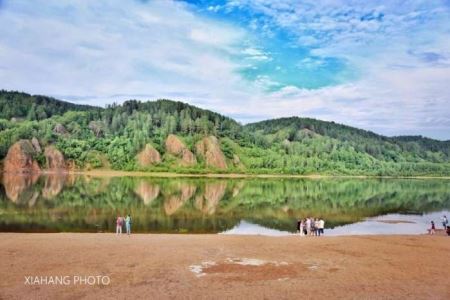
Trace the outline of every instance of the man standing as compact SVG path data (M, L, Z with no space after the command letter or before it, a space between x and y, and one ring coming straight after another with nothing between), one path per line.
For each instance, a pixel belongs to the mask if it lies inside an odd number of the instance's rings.
M319 235L324 234L324 225L325 223L323 219L324 218L320 218L319 223Z
M444 230L446 230L448 225L448 220L445 214L441 219L442 220L442 224L444 228Z

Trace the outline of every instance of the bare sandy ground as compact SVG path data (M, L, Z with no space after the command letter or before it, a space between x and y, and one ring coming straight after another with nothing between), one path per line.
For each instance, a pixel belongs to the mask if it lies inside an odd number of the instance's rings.
M118 237L113 234L84 234L70 233L48 234L27 234L1 233L0 238L0 299L104 299L108 298L131 299L308 299L356 299L450 299L450 236L366 236L344 237L274 237L252 236L144 234ZM29 284L25 276L46 277L69 276L71 284ZM76 276L98 276L108 276L109 284L98 284L74 283Z

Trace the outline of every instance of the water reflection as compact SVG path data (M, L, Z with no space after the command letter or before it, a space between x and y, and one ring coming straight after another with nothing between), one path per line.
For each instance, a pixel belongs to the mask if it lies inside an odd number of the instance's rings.
M326 218L328 228L360 222L366 218L393 213L425 213L450 209L450 186L448 180L388 179L243 179L172 178L94 177L54 174L43 176L21 176L4 174L1 182L0 193L0 231L34 231L41 232L78 231L113 231L115 215L119 214L132 213L134 232L220 232L232 229L243 220L266 228L290 232L295 231L295 222L298 217L312 216Z

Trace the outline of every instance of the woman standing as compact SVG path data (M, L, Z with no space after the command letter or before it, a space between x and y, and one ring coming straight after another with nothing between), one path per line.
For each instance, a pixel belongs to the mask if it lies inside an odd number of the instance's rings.
M130 235L131 233L131 218L129 214L128 214L125 220L126 225L126 229L127 235Z
M304 230L305 224L304 219L301 219L299 228L300 234L300 236L304 236L305 235Z
M116 223L116 235L122 234L123 220L124 219L120 216L117 216Z

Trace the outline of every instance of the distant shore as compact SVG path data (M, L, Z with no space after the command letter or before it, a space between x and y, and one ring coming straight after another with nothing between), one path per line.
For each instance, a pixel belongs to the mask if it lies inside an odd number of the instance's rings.
M298 178L313 179L336 178L375 179L444 179L449 180L450 176L380 176L358 175L332 175L312 174L306 175L284 174L258 174L236 173L211 173L197 174L187 173L165 172L155 172L133 171L125 171L105 169L99 169L95 170L84 170L67 172L67 174L82 175L86 175L96 177L160 177L171 178L182 177L205 178ZM41 174L53 174L56 172L48 172L44 170Z
M141 234L117 236L113 234L66 233L40 234L0 233L0 281L0 299L46 298L58 299L69 298L101 299L106 298L151 298L160 299L174 298L281 299L296 299L300 296L319 299L330 298L336 299L349 298L377 299L381 298L450 299L447 270L450 269L450 237L441 235L395 236L301 237L297 236L283 237L217 235ZM66 276L71 280L75 276L101 276L109 284L82 284L71 281L67 284L42 284L42 279L51 277ZM27 283L32 277L34 284Z

